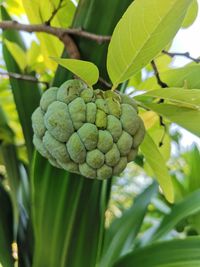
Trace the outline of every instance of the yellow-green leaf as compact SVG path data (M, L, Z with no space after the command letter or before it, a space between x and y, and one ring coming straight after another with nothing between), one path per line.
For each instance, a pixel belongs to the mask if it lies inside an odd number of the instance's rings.
M97 82L99 77L99 71L96 65L90 62L86 61L79 60L73 59L66 59L50 57L59 64L72 72L90 86L91 86Z
M147 162L153 171L155 175L155 177L158 181L160 185L167 200L172 203L174 200L174 194L172 181L167 169L166 164L166 162L157 147L150 135L146 132L145 138L140 148Z
M190 108L182 107L177 105L167 104L153 104L145 103L145 106L156 112L162 116L170 120L170 121L178 124L189 131L200 137L200 110L195 110Z
M200 90L198 89L191 89L173 88L167 88L165 89L151 90L140 96L137 97L150 96L158 98L161 98L174 103L179 104L179 106L184 107L190 108L195 110L199 110L200 112Z
M32 66L36 63L38 58L40 54L40 48L38 44L34 41L31 44L31 45L28 51L27 52L27 58L28 66Z
M189 27L195 20L197 16L198 12L198 2L195 0L193 0L191 5L190 8L189 8L187 13L183 22L182 27L185 28Z
M25 51L19 46L16 43L8 41L9 40L4 40L4 42L9 51L12 55L18 65L23 72L27 65L26 55Z
M31 24L39 24L43 23L47 21L51 18L52 14L59 5L60 1L56 0L50 0L52 1L46 0L22 0L23 5L27 16ZM37 36L40 42L40 46L42 54L44 57L44 62L48 69L56 70L56 65L53 61L49 60L49 55L53 55L56 57L60 57L64 47L62 42L56 37L45 33L37 33ZM52 20L51 25L59 27L69 27L72 21L73 16L75 11L75 7L71 0L64 0L59 9Z
M188 65L184 67L175 69L168 70L163 72L160 72L160 76L161 80L165 82L169 87L182 87L191 88L200 89L200 74L199 76L200 70L200 66L196 64L194 65ZM141 90L155 89L160 88L155 77L151 77L140 84L137 88Z
M122 18L117 25L114 31L108 50L107 67L109 75L115 87L121 82L127 80L153 59L172 39L182 24L183 20L188 8L191 4L191 0L170 0L166 1L154 0L135 0L129 7Z

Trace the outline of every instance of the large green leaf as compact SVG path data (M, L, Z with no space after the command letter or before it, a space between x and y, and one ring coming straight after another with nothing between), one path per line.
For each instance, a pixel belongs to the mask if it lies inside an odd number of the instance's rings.
M145 248L136 250L124 257L115 264L114 267L128 267L132 266L141 267L200 267L200 237L194 237L192 238L188 238L184 240L175 240L154 244Z
M174 200L174 194L172 181L167 169L166 164L166 162L157 147L150 135L146 133L144 140L140 147L141 150L149 166L150 166L153 171L155 175L155 177L158 181L163 191L165 196L169 202L173 202Z
M69 70L84 81L84 82L90 86L91 86L97 82L99 77L99 72L97 66L91 62L73 59L54 58L52 56L52 59L62 66Z
M153 59L173 38L181 25L187 10L191 3L191 0L170 0L166 1L154 0L150 1L148 0L135 0L127 10L118 24L115 29L109 46L107 64L109 75L115 87L120 83L128 79L132 76Z
M198 4L197 0L193 0L191 5L190 8L189 8L187 13L183 22L182 27L185 28L189 27L195 20L198 14Z
M140 99L140 97L151 96L153 97L163 99L168 101L166 102L170 102L175 103L180 106L183 107L190 108L196 110L200 110L200 90L196 89L192 89L172 88L167 88L165 89L151 90L140 96L136 97L136 99Z
M193 88L200 89L200 76L199 74L200 70L200 66L196 64L194 65L188 65L184 67L175 69L171 69L163 72L160 72L160 76L161 80L165 82L169 87L180 87ZM155 77L151 77L140 84L137 88L141 90L155 89L160 88L160 87ZM160 71L159 67L158 68Z
M105 182L105 186L107 181L103 182L101 181L88 179L77 175L67 173L67 172L52 167L45 159L36 154L35 163L33 167L32 188L33 195L32 202L33 222L35 234L35 249L33 263L33 267L46 266L58 266L62 267L67 266L94 266L98 252L99 246L99 238L101 238L100 228L102 219L105 211L105 207L101 209L101 203L105 197L105 193L102 187Z
M154 183L149 187L135 199L134 204L126 211L124 213L120 218L115 220L108 229L105 235L104 249L104 253L100 262L99 267L109 267L113 264L116 259L120 257L120 255L126 253L132 246L135 238L140 228L147 210L147 206L148 206L153 196L157 191L157 184Z
M200 136L200 123L199 125L200 117L200 110L191 109L191 108L182 107L178 105L166 104L153 104L145 103L145 106L156 112L162 116L168 119L172 122L176 123L191 132L198 136Z

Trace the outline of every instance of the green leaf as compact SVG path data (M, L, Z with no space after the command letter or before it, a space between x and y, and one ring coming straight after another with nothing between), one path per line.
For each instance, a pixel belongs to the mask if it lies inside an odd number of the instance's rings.
M101 0L102 1L94 0L82 0L79 2L80 10L78 6L72 25L73 28L82 28L86 31L98 34L107 35L112 35L114 28L122 15L130 4L132 3L132 0L117 0L113 1ZM108 45L108 41L100 46L97 42L91 42L91 40L76 36L76 43L78 46L81 55L83 59L94 63L99 69L101 76L104 80L109 81L109 79L106 67L106 61ZM71 78L69 71L59 66L56 77L54 81L54 85L59 86L62 84L62 80L66 81L66 77ZM66 50L65 49L62 57L68 57ZM98 85L100 89L103 84L99 82ZM52 52L51 55L56 56ZM32 0L27 1L32 3ZM26 0L23 2L27 2ZM95 14L95 16L92 15Z
M199 147L194 146L192 150L190 151L188 151L188 156L186 159L190 168L188 176L188 188L187 188L189 192L191 192L199 188L200 188L200 181L199 177L200 169L200 163L199 165L200 159L200 152L198 148Z
M66 59L50 57L59 64L72 72L77 76L80 78L90 86L91 86L97 82L99 77L99 73L98 69L96 65L90 62L86 61L71 59Z
M200 136L200 123L199 125L200 117L200 110L196 110L176 105L168 104L153 104L145 103L145 106L156 112L162 116L166 118L172 122L176 123L191 132L198 136Z
M8 194L5 190L1 183L0 184L0 265L7 267L14 267L14 264L12 256L11 245L13 241L13 224L12 211L12 207L10 198Z
M63 3L57 13L52 20L52 26L54 26L66 28L71 26L71 23L73 19L75 11L76 11L76 7L72 0L64 0ZM51 2L55 2L54 6L59 3L57 0L51 0ZM43 1L39 4L45 3L44 2L48 3L50 1ZM51 14L49 11L49 18ZM50 11L49 9L46 10Z
M4 40L4 42L6 46L8 49L8 50L13 57L20 68L23 73L27 65L26 54L22 48L17 44L9 41L8 40Z
M32 139L33 135L31 119L31 115L38 105L40 98L40 92L38 84L27 81L11 78L10 80L11 87L15 102L23 132L26 143L29 159L30 161L32 157L33 147ZM12 55L7 48L3 42L3 55L6 65L7 71L22 74L18 65ZM15 43L23 49L25 49L22 39L18 31L13 30L4 30L2 36L3 34L3 40L8 40ZM11 20L11 18L3 6L1 6L1 14L3 20Z
M184 240L175 240L154 244L145 248L136 250L124 257L115 264L114 267L128 267L132 266L141 267L200 267L200 237L192 237L192 238L188 238Z
M22 0L23 5L27 16L31 24L42 24L49 20L55 10L58 6L60 1L56 0L41 0L43 1L35 0L36 1L28 0ZM56 57L60 57L61 54L64 47L62 42L56 37L45 33L36 33L37 36L40 42L40 46L42 54L44 57L44 62L48 69L55 70L56 66L55 62L51 61L49 58L50 55L54 55ZM51 26L54 26L66 28L70 26L76 9L75 5L69 0L63 0L60 9L54 14L54 18L51 22Z
M108 50L107 67L109 75L115 87L121 82L127 80L152 60L173 38L180 27L184 18L186 12L191 3L191 0L173 0L165 1L155 0L151 1L147 0L135 0L129 7L115 28Z
M200 70L200 66L196 64L194 65L187 65L184 67L175 69L171 69L163 72L160 72L160 76L161 80L165 82L169 87L179 87L200 89L200 76L199 74ZM151 77L140 84L137 88L141 90L155 89L160 88L155 77Z
M158 120L156 124L151 128L148 131L148 133L154 142L158 149L161 154L166 162L168 161L171 155L171 140L169 135L167 133L164 137L162 141L163 141L163 145L161 147L160 144L159 144L163 135L163 128L164 127L160 126L159 119L158 117Z
M137 99L141 98L139 97L150 96L163 99L176 104L182 107L185 107L190 108L196 110L200 110L200 90L196 89L191 89L173 88L167 88L165 89L151 90L140 96L136 97L136 99Z
M12 130L9 126L7 122L7 119L3 110L0 104L0 142L8 143L12 143L13 142L14 134Z
M105 201L107 196L107 190L110 180L101 181L88 179L79 175L69 173L63 170L58 169L51 166L46 159L42 158L37 152L33 162L32 185L32 206L33 222L35 237L35 249L33 261L33 267L48 266L57 266L61 267L70 266L84 266L91 267L95 266L97 255L99 250L101 235L100 226L104 228L103 220L106 206L101 207L101 203Z
M194 214L200 211L200 204L199 206L200 200L200 189L192 193L186 197L180 202L176 204L172 207L171 212L164 217L160 224L155 230L151 238L151 242L153 242L163 237L178 224L182 220L190 215Z
M195 0L193 0L191 6L190 6L183 22L182 27L185 28L189 27L195 20L198 14L198 2Z
M166 198L169 202L173 202L174 200L174 194L172 181L167 169L165 160L164 159L153 140L147 132L144 139L144 140L140 147L141 150L147 162L148 163L155 174L155 177L158 181L163 191Z
M150 186L134 200L134 204L129 209L125 211L121 218L115 220L111 225L105 234L104 253L101 261L99 265L101 267L110 267L119 256L124 253L132 247L134 239L138 233L142 223L147 210L147 208L153 196L157 191L158 188L156 183L154 183Z
M34 66L35 62L36 64L37 59L40 54L40 48L38 44L34 41L31 44L31 45L28 51L27 52L27 62L28 66Z

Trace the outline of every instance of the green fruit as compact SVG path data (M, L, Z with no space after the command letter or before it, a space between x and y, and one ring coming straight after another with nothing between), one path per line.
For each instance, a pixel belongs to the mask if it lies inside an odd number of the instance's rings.
M40 102L40 106L34 112L32 116L32 121L34 134L33 143L40 154L48 159L50 163L54 166L68 171L77 173L89 178L96 179L107 179L114 175L118 175L124 170L128 163L134 159L145 134L145 129L142 121L137 113L137 106L133 99L113 91L94 90L87 87L84 83L79 80L69 80L62 84L60 88L53 87L44 92Z

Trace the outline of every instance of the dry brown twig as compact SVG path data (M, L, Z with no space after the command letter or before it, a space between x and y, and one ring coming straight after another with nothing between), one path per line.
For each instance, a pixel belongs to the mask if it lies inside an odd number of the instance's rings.
M61 40L64 44L67 51L70 57L76 59L80 59L80 54L76 44L71 36L77 36L89 39L90 40L98 42L99 44L110 41L111 36L107 36L99 35L78 29L70 29L72 28L64 29L65 28L54 27L49 25L56 12L57 14L58 9L55 9L55 11L47 22L43 24L33 24L31 25L19 23L15 21L4 21L0 22L0 28L4 30L14 30L23 31L31 33L35 32L46 33L55 36Z
M101 43L110 41L111 37L111 36L98 35L93 33L88 32L81 29L75 28L76 29L70 28L67 29L63 28L55 27L44 24L33 24L31 25L19 23L15 21L3 21L1 22L0 23L0 28L6 30L12 29L13 30L23 31L31 33L36 32L41 32L50 34L55 36L59 38L60 40L66 34L70 34L70 35L82 37L94 41L98 43Z

